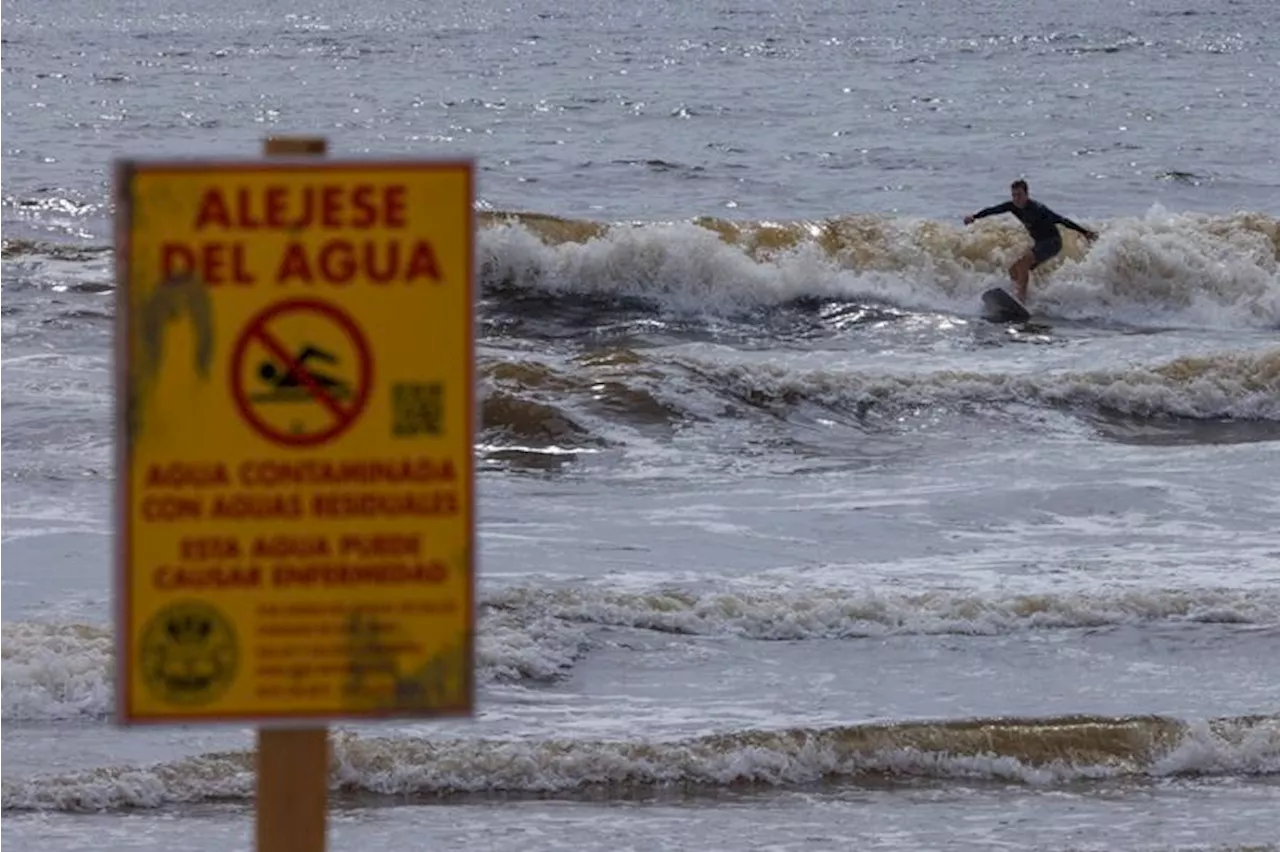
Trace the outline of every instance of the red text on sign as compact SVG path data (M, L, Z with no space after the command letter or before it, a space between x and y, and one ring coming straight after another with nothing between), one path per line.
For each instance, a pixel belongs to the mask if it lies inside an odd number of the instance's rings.
M188 589L220 589L255 588L262 584L263 578L262 570L255 566L165 566L156 569L152 579L156 589L167 591L174 591Z
M421 536L417 534L384 533L360 534L342 534L333 540L324 535L272 535L254 537L247 547L242 547L240 539L230 536L184 536L178 544L178 559L183 562L200 562L232 560L247 556L257 559L297 558L335 555L365 557L416 556L422 552Z
M215 286L232 284L245 286L254 284L257 280L247 268L245 245L241 243L208 243L195 245L169 242L162 245L160 260L162 281L194 279L206 285Z
M338 461L319 459L292 461L277 459L260 459L244 461L234 468L235 482L246 488L275 488L287 486L314 486L352 484L368 485L389 484L428 484L457 481L457 473L453 460L447 457L420 456L406 459L353 459ZM146 488L193 488L224 487L232 485L233 469L223 462L192 462L176 461L148 465L145 481Z
M369 184L345 185L300 186L270 186L260 189L211 187L202 197L195 221L195 230L216 227L226 230L364 229L385 228L404 228L407 223L407 188L403 185L374 186Z
M302 283L307 284L324 283L338 285L350 284L358 280L376 284L402 283L409 284L419 280L440 281L442 277L432 244L426 240L404 243L397 241L353 241L334 238L313 250L303 243L293 242L286 249L279 265L275 280L279 284Z
M144 519L149 522L186 520L200 518L202 513L202 502L196 498L161 495L153 495L142 499L142 514Z
M372 240L355 241L335 237L315 246L295 241L288 243L275 266L274 281L279 285L297 284L346 286L357 283L384 285L442 281L443 277L434 247L430 241ZM192 279L208 286L252 286L259 281L248 265L247 248L243 242L220 242L198 243L167 242L160 246L161 281Z

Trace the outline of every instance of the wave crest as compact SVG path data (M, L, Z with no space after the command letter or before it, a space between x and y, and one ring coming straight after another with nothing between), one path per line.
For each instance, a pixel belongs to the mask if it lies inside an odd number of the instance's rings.
M490 213L482 217L480 280L487 293L525 293L640 301L669 311L730 315L804 299L825 298L881 302L914 309L972 312L981 291L1003 280L1005 267L1029 246L1026 234L1018 224L987 219L972 227L926 219L859 214L816 221L733 221L706 217L674 222L606 223L518 213ZM1073 232L1064 232L1064 251L1034 274L1037 298L1051 315L1072 319L1102 319L1135 324L1200 324L1216 327L1280 327L1280 220L1258 212L1218 216L1192 213L1174 214L1156 206L1144 216L1119 218L1094 225L1103 236L1091 249Z
M1280 717L1231 717L1196 723L1158 716L1126 717L1070 716L1044 719L984 719L739 731L672 741L512 740L441 740L361 736L343 731L334 735L329 784L334 793L441 798L482 795L592 795L620 799L671 789L687 795L744 787L782 787L826 783L876 783L884 779L971 780L1047 785L1120 778L1155 778L1185 775L1268 775L1280 772ZM7 811L117 810L214 801L250 801L254 790L254 757L250 751L205 754L149 767L112 766L43 777L3 780L3 809Z

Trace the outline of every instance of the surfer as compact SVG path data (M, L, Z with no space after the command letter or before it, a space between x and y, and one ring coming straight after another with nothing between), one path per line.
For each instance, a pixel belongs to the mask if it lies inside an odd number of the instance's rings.
M1057 255L1062 247L1061 236L1056 226L1060 224L1081 234L1090 242L1098 238L1096 233L1055 212L1046 206L1029 198L1027 181L1018 178L1011 185L1011 201L983 209L974 214L964 216L964 223L968 225L981 218L1011 212L1027 229L1034 242L1033 247L1026 251L1009 269L1009 275L1015 286L1015 296L1025 305L1030 271Z

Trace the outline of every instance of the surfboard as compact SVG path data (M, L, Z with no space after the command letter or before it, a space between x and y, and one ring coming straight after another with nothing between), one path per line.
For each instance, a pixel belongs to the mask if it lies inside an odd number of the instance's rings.
M1027 310L1017 299L1002 288L997 287L989 289L981 295L985 318L990 321L999 323L1018 322L1027 322L1030 318L1030 314Z

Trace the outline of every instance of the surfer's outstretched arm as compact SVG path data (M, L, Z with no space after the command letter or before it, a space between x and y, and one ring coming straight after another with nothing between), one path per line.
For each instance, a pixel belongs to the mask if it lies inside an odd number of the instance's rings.
M964 220L965 224L969 224L978 219L1014 211L1014 206L1012 202L1005 202L1001 204L985 208L974 214L966 216Z
M1059 214L1051 212L1056 223L1081 234L1088 240L1093 241L1097 236L1096 232L1082 226L1070 219Z

